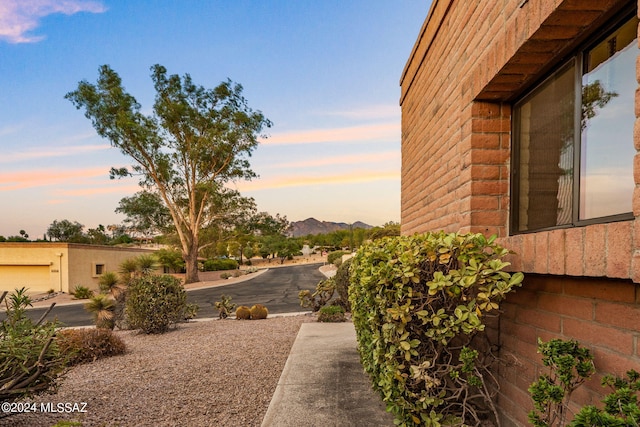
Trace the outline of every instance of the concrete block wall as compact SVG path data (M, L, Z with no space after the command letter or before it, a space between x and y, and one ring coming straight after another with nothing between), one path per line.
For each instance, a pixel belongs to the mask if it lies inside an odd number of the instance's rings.
M594 351L598 375L575 395L580 404L597 403L603 394L598 379L605 373L621 374L629 368L640 369L640 204L640 156L635 159L636 190L633 196L633 220L509 236L509 190L512 102L525 92L557 62L629 2L618 0L489 0L481 2L462 2L451 0L434 0L401 79L402 133L402 172L401 221L403 234L441 230L497 234L501 244L515 252L509 259L514 270L526 272L523 287L507 300L499 328L502 357L516 361L514 365L503 365L499 373L501 382L500 404L506 425L528 425L526 414L533 406L526 388L544 371L536 351L538 338L576 338ZM640 119L636 119L633 144L640 151ZM640 117L640 93L636 91L636 117ZM640 59L635 69L640 82Z

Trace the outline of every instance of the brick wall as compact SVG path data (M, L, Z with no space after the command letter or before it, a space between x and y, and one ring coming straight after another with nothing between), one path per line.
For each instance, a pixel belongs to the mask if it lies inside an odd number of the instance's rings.
M527 425L527 413L534 407L527 389L538 376L547 372L541 365L541 358L536 352L538 338L547 341L554 338L576 339L593 352L597 372L591 380L576 391L572 398L576 405L599 404L604 389L600 385L600 379L606 373L622 375L630 368L640 369L640 285L632 283L628 280L620 280L533 275L528 275L522 288L509 297L503 306L504 312L500 318L500 333L501 357L510 363L502 364L499 373L501 388L499 402L504 418L504 425Z
M501 243L518 253L510 260L524 272L629 278L640 283L640 226L634 226L637 221L584 227L579 229L537 233L525 236L508 236L510 143L511 121L510 101L527 89L559 58L628 2L611 0L530 0L519 7L519 1L488 1L474 7L450 0L438 0L434 3L402 76L401 85L402 125L402 171L401 220L403 234L434 230L471 231L502 236ZM640 218L640 189L636 188L633 206L635 216ZM635 125L635 148L640 149L640 118ZM640 185L640 155L635 162L635 180ZM638 91L636 113L640 115L640 91ZM636 70L640 80L640 60Z
M506 425L528 425L525 414L533 407L527 389L543 369L536 351L538 337L547 340L554 337L576 338L595 352L598 375L575 396L581 404L598 402L603 391L598 383L602 373L620 373L630 368L640 369L640 201L640 157L636 156L633 212L636 220L509 236L509 186L511 130L511 104L561 59L629 2L617 0L491 0L480 2L434 0L430 11L401 78L402 134L402 172L401 221L403 234L440 230L497 234L502 244L516 252L510 259L514 270L524 271L526 277L523 287L507 301L499 328L501 355L518 361L518 365L504 365L500 373L502 391L500 402ZM634 137L635 149L640 151L640 119L636 119ZM640 117L640 89L636 94L636 117ZM640 59L636 71L640 82Z

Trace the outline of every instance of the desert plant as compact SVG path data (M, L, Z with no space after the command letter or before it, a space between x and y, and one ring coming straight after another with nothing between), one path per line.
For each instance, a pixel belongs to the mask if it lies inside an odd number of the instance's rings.
M173 325L180 321L186 307L186 292L178 279L168 275L154 275L148 274L132 279L128 287L126 302L126 311L128 320L132 328L139 329L148 334L153 333L164 333Z
M341 264L338 268L335 276L334 275L335 287L336 291L339 297L336 302L341 306L347 311L351 311L348 295L348 290L350 283L350 274L349 270L352 262L352 258L349 258Z
M120 293L123 292L125 287L121 284L118 275L114 272L106 272L100 276L98 280L98 284L100 292L104 294L110 294L117 298Z
M116 304L114 300L103 294L93 296L84 306L85 310L92 314L96 327L100 329L113 329L115 325L115 308Z
M228 317L231 312L236 308L236 304L231 302L231 297L228 297L223 294L221 296L221 301L216 301L214 304L215 308L218 310L220 319L224 319Z
M485 328L485 318L498 315L499 302L524 280L522 273L511 274L503 270L509 264L501 259L510 252L495 243L494 237L488 239L481 234L464 234L439 232L420 235L382 238L361 246L353 259L350 270L351 280L349 296L362 364L398 424L404 426L477 425L489 418L498 425L499 419L494 400L499 387L490 369L496 361Z
M336 264L339 259L341 263L342 257L343 255L348 254L348 252L339 250L340 251L333 251L328 253L327 256L327 262L330 264Z
M245 306L238 306L236 310L236 319L241 320L249 320L251 317L251 311L249 307Z
M318 322L342 322L346 321L345 312L344 307L337 305L328 305L320 308L318 316Z
M253 320L266 319L268 315L268 310L264 305L260 304L254 304L250 309L250 313L252 321Z
M222 273L220 276L221 279L227 279L233 276L229 273Z
M183 315L180 317L186 322L196 317L199 310L199 306L196 304L191 303L187 303L184 310Z
M142 274L151 274L155 268L158 263L155 256L151 255L141 255L134 259L136 260L137 266L138 271Z
M299 292L298 296L302 307L311 308L313 312L317 312L322 307L331 299L335 292L336 286L335 278L329 278L319 282L316 286L316 290L312 293L308 290L303 290Z
M136 258L129 258L120 263L118 272L122 277L125 284L135 277L138 271L139 266L138 262Z
M55 388L57 379L63 374L66 368L66 360L54 341L58 325L54 322L43 322L55 304L51 305L47 311L35 323L25 315L26 308L32 305L26 288L22 288L10 294L5 291L0 296L0 305L4 300L6 307L6 316L0 323L0 401L7 401Z
M82 423L78 421L68 420L62 420L53 425L52 427L81 427Z
M73 365L90 362L94 361L101 358L124 354L126 350L126 346L121 338L108 329L103 329L84 328L80 329L66 329L59 332L56 338L56 342L60 350L69 357L69 363Z
M52 427L81 427L82 423L78 421L68 420L62 420L53 425Z
M76 285L72 293L73 296L77 299L88 299L92 297L94 292L87 287L79 285Z

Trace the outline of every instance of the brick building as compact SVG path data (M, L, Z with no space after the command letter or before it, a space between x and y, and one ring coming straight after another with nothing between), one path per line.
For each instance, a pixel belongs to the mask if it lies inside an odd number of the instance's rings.
M573 396L581 404L598 404L603 392L599 379L603 373L621 374L631 368L640 369L640 157L636 152L640 147L640 64L638 42L638 1L613 0L493 0L479 1L434 0L401 78L402 136L402 234L439 230L498 234L502 244L517 253L510 258L514 270L526 272L524 286L506 302L500 324L501 355L517 357L520 367L500 367L501 394L499 398L505 425L527 425L527 412L533 407L527 388L543 370L536 352L536 339L575 338L593 350L598 374Z

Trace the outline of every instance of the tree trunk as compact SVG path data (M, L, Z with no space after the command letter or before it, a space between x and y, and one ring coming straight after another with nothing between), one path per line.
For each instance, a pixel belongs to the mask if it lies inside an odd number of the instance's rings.
M188 253L184 255L186 269L185 280L185 284L199 282L198 269L198 252L197 241L196 244L192 244L190 249Z

